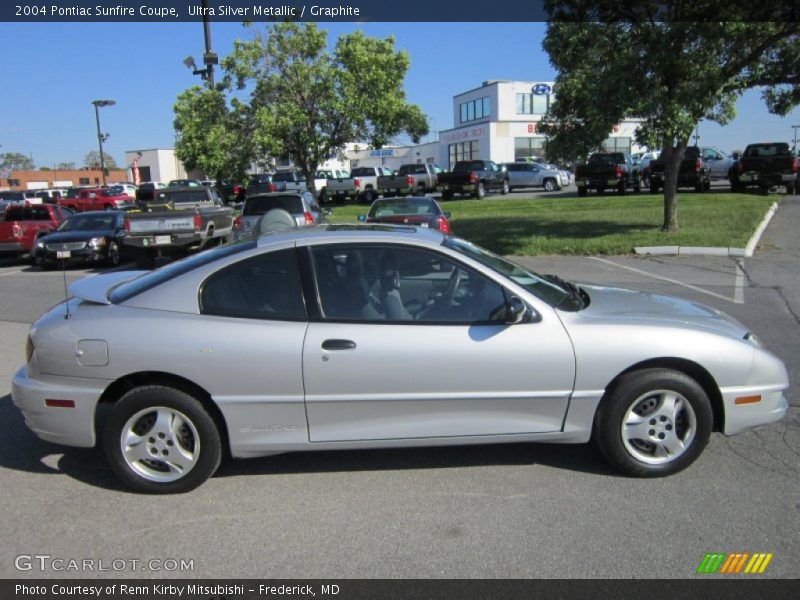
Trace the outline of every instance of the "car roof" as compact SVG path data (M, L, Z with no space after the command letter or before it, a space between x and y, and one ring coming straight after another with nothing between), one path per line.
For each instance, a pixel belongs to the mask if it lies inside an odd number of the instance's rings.
M407 242L415 244L440 245L446 236L435 230L410 226L382 224L330 224L293 228L287 230L262 234L258 239L258 248L292 240L302 245L318 242L334 242L338 241L354 243L363 242Z

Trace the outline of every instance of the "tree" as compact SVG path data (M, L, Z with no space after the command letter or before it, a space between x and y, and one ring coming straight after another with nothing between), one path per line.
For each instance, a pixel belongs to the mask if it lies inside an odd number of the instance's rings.
M229 107L223 91L195 86L186 90L179 95L174 108L175 113L174 126L176 133L175 153L188 170L200 170L213 179L231 179L243 181L253 153L252 135L250 129L247 107L234 98Z
M73 162L61 162L56 165L56 170L75 170L75 163Z
M100 151L91 151L84 157L84 164L86 168L99 170L101 168ZM103 161L106 169L118 169L117 165L113 157L104 152L103 155Z
M416 142L428 132L427 121L419 107L406 101L403 82L411 60L405 51L395 51L393 38L380 39L368 37L360 31L340 36L333 50L328 50L327 33L312 23L275 23L265 32L255 31L251 41L235 40L233 53L221 62L226 74L220 87L231 93L249 92L249 103L242 113L249 120L254 154L287 155L305 178L309 189L314 190L314 174L321 163L342 152L347 142L365 141L375 148L381 148L395 135L404 131Z
M12 152L0 154L0 168L7 169L11 171L19 171L34 170L34 164L32 158L21 153Z
M539 129L551 138L547 149L558 157L575 158L594 150L620 120L633 116L644 118L635 139L649 148L662 148L665 165L663 232L678 230L677 181L678 169L695 126L703 117L725 125L735 114L735 101L746 89L763 88L763 97L770 111L783 116L800 102L800 23L791 19L792 3L769 0L746 4L711 0L701 3L690 0L674 0L666 4L660 0L546 0L549 22L543 46L558 72L554 89L557 98Z

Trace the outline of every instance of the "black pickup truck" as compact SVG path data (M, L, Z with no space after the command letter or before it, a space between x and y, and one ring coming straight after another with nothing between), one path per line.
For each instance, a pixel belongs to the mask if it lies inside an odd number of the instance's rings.
M702 160L701 148L694 146L686 147L684 157L679 167L677 184L677 188L686 187L692 187L698 192L710 191L711 183L711 167ZM658 159L651 161L649 166L650 174L650 193L657 193L664 188L664 175L665 171L664 154L662 151Z
M586 196L590 189L597 190L598 194L604 194L606 189L614 189L621 195L626 193L629 188L633 188L634 192L639 192L641 188L641 175L639 170L634 164L631 155L619 152L610 153L595 153L590 156L587 162L576 167L575 178L579 196Z
M491 161L481 160L472 160L470 161L458 161L451 172L439 173L438 178L437 189L441 192L443 200L450 200L454 194L471 195L479 200L485 196L487 191L496 190L505 195L510 190L508 175L505 168Z
M795 194L798 188L798 157L796 151L791 150L788 143L759 143L748 145L733 171L731 183L733 192L744 192L748 186L758 186L761 191L766 192L771 186L785 186L787 194Z
M155 267L156 259L166 256L181 256L217 245L232 237L233 223L233 209L225 206L214 188L197 186L165 188L157 191L154 200L145 204L142 210L128 212L124 221L125 236L122 243L133 248L137 268L148 269Z

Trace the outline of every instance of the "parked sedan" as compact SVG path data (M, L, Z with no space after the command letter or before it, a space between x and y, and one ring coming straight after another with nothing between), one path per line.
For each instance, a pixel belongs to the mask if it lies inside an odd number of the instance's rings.
M519 188L530 187L542 187L547 191L555 191L561 189L563 179L563 175L556 169L551 169L540 163L524 161L524 162L507 163L504 165L507 170L510 188L511 190Z
M290 451L523 442L585 443L593 438L608 460L625 474L644 477L668 475L689 466L701 454L713 429L729 435L782 418L786 411L787 369L744 326L713 308L675 298L622 289L578 285L530 271L459 239L424 228L353 224L300 228L224 245L150 272L117 272L83 279L70 286L69 320L62 302L33 323L27 341L27 363L13 378L12 397L28 425L41 439L82 448L102 444L113 471L134 490L155 493L183 492L198 486L216 471L225 447L234 458L255 457Z
M54 268L62 259L70 263L100 263L110 266L117 266L120 262L123 245L125 211L98 211L79 213L67 217L55 231L38 238L34 247L33 255L36 262L44 269Z
M362 222L412 225L439 230L446 234L452 233L449 221L451 213L443 211L437 202L431 196L421 196L419 197L391 198L378 199L373 202L369 211L366 215L359 215L358 220Z

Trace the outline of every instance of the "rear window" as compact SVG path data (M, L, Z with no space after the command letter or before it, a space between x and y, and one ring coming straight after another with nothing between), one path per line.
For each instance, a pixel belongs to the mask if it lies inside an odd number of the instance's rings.
M166 203L176 203L174 204L185 203L208 202L209 200L208 194L205 188L199 188L195 190L175 191L161 191L156 194L156 201Z
M383 217L404 215L402 216L421 215L432 216L438 214L436 207L431 201L423 199L416 200L410 199L399 199L397 200L379 200L374 202L369 213L371 217L379 218Z
M590 156L588 163L591 165L612 165L625 163L624 155L620 153L611 153L609 154L594 154Z
M260 216L264 214L268 211L276 208L283 209L294 215L304 213L304 209L302 199L296 195L286 195L284 196L252 197L247 199L243 211L243 216Z
M273 177L273 182L294 182L300 179L299 176L292 172L285 172L281 173L276 173Z
M182 275L188 272L221 259L255 248L257 240L245 240L238 242L230 243L191 256L142 275L130 281L122 283L113 288L108 298L112 303L117 304L124 302L169 280Z
M766 144L752 145L747 147L744 154L745 157L772 156L791 156L791 152L787 143L775 143L771 144Z
M375 176L375 168L356 168L351 171L350 177L369 176Z
M5 200L19 202L24 201L24 195L20 192L7 191L5 192L0 192L0 199Z
M685 159L696 160L694 159L700 158L700 149L697 147L687 147L684 156Z
M485 163L482 161L460 161L462 162L457 162L454 168L454 172L463 172L477 170L483 170L485 167Z
M427 173L425 165L421 164L413 164L411 165L402 165L399 170L399 175L416 174L425 174Z

